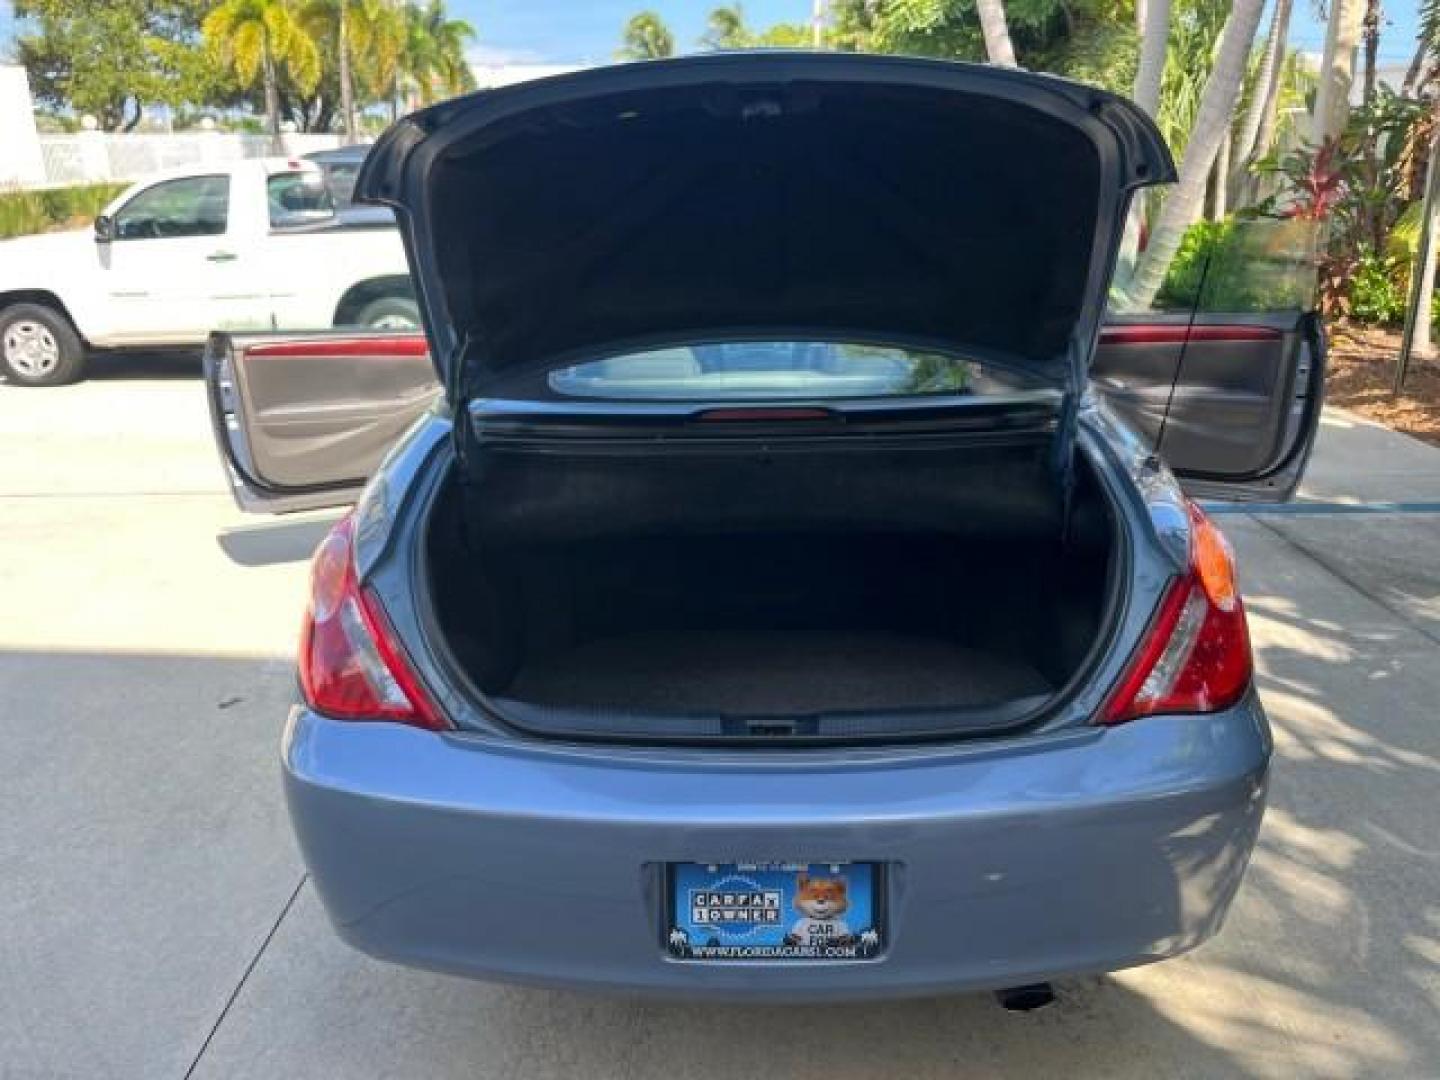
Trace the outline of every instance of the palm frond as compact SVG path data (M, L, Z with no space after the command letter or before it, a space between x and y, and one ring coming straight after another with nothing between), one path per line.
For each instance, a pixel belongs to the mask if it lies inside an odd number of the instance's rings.
M1440 0L1420 0L1418 8L1418 39L1425 44L1431 56L1440 59Z

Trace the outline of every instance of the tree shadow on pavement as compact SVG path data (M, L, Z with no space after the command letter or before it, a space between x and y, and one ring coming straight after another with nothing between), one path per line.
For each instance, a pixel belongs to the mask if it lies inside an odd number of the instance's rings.
M307 885L241 987L241 981L300 874L280 804L275 747L294 680L289 659L223 659L195 654L38 650L1 652L0 883L0 1060L52 1074L178 1075L239 987L196 1076L620 1077L633 1078L777 1077L1134 1076L1436 1076L1440 1055L1440 743L1440 654L1434 643L1272 543L1256 564L1267 584L1248 591L1261 688L1277 739L1269 810L1251 867L1224 931L1195 954L1111 976L1063 981L1056 1006L1030 1015L1005 1013L985 994L869 1004L717 1005L631 1000L482 984L382 965L341 944ZM293 529L252 560L298 550L311 537ZM1065 904L1062 886L1045 903Z

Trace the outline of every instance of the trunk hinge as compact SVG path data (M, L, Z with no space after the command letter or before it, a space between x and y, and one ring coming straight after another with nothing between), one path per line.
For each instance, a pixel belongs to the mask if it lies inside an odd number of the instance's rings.
M452 426L451 438L462 484L468 482L468 469L470 429L468 403L468 390L465 376L468 356L473 340L472 334L468 330L452 351L449 359L448 374L445 390Z
M462 511L460 515L459 528L461 547L467 551L473 550L469 524L471 516L468 511L472 479L471 472L471 444L473 440L473 431L469 408L468 382L465 374L474 337L468 331L451 352L445 389L452 427L451 438L456 462L457 480L460 490Z
M1078 365L1072 362L1070 384L1063 397L1052 447L1051 471L1056 483L1060 501L1062 546L1069 543L1071 516L1075 483L1075 459L1079 411L1085 387L1085 377L1078 372ZM1072 361L1076 348L1072 341Z

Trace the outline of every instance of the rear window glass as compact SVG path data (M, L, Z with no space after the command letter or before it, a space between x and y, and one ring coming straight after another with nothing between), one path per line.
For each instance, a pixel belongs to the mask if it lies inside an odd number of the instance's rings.
M898 347L808 341L702 343L614 355L551 371L548 377L550 390L562 396L627 400L807 399L999 392L1031 386L1010 372L1000 373L973 360L956 355Z

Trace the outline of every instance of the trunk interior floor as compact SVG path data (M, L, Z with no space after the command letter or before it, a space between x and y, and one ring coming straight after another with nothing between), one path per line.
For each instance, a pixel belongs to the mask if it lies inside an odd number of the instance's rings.
M536 658L519 669L504 696L541 705L597 707L656 713L692 713L749 716L809 715L845 711L980 706L1054 690L1040 673L1021 660L969 648L941 638L878 632L807 630L644 633L595 639L564 651Z

